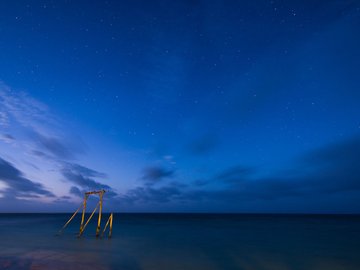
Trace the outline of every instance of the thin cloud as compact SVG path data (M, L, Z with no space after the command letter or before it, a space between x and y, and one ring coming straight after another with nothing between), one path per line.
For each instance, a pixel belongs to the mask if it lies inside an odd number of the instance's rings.
M93 179L95 177L99 177L103 178L107 175L77 164L68 163L63 165L63 167L61 170L62 175L64 176L66 180L76 185L77 187L72 187L70 191L73 195L78 195L80 190L78 187L87 191L92 190L104 189L109 192L109 194L117 194L113 190L109 185L103 184Z
M132 204L145 205L149 203L169 203L180 207L185 203L192 203L195 208L205 202L207 206L228 205L232 210L247 203L262 201L258 209L267 209L280 200L297 200L297 204L304 204L311 199L315 206L331 196L344 196L344 194L360 194L360 136L345 141L323 147L304 155L291 169L291 174L274 173L268 177L255 177L256 169L241 166L237 166L226 169L207 180L202 180L191 188L187 186L175 186L167 185L157 188L147 185L130 190L121 197L122 202ZM207 183L220 181L224 184L222 189L211 189ZM161 173L156 173L151 179L161 179ZM353 202L353 208L360 210L359 202ZM284 206L291 211L292 204ZM342 201L337 202L340 206Z
M141 179L146 182L151 184L152 183L160 182L161 181L166 178L172 178L175 174L175 170L167 169L163 167L159 166L154 166L152 167L148 167L143 170L143 175Z
M30 180L24 177L23 173L19 170L13 165L9 162L1 158L0 159L0 180L4 182L7 186L3 195L10 196L30 198L34 198L47 197L52 198L56 196L53 193L49 191L41 184Z
M189 150L191 154L199 156L205 155L211 153L219 144L219 140L216 136L207 134L192 141L188 146L188 150Z
M79 188L75 186L72 186L69 191L69 193L76 196L81 197L83 196L83 194Z
M148 186L143 187L138 187L130 190L124 195L119 200L123 202L129 204L137 204L160 203L169 203L178 200L182 196L183 192L179 187L173 186L167 186L159 188L155 188Z
M8 114L6 112L2 111L0 111L0 126L4 126L5 127L9 125L9 123Z
M0 136L0 142L10 143L15 140L13 134L17 134L16 144L12 145L14 152L9 152L8 156L21 162L26 167L32 166L29 157L37 161L42 160L38 163L37 170L38 175L49 171L56 174L59 179L64 176L66 180L76 185L70 189L69 195L82 196L83 192L93 189L105 189L109 191L108 197L114 197L117 195L109 185L104 184L94 178L105 178L106 174L98 172L89 168L73 163L80 155L85 153L86 148L84 142L66 129L64 123L54 115L51 112L48 106L30 96L24 92L15 91L3 84L0 84L0 125L6 129L6 133ZM15 194L15 184L19 185L17 193L21 193L20 190L26 190L28 184L28 190L34 189L35 193L27 194L22 194L22 196L32 197L41 196L42 192L46 195L45 189L42 189L42 185L34 183L31 187L31 181L23 177L21 171L16 178L15 172L12 179L17 179L19 182L14 182L4 181L7 186ZM54 194L46 194L50 197Z
M65 124L53 114L52 114L47 105L33 98L26 93L15 91L4 84L0 83L0 122L4 124L6 119L6 125L7 133L11 136L13 130L26 136L21 136L20 144L31 152L37 153L44 152L47 158L66 160L75 158L77 154L82 154L86 151L83 141L79 138L74 139L73 135L64 129Z
M10 134L1 134L0 137L0 141L2 141L9 144L14 142L15 141L15 137Z
M216 175L214 179L218 181L222 181L225 182L230 183L234 182L235 183L243 181L241 180L246 180L257 171L252 168L240 165L238 165L225 170L217 175Z
M48 107L46 105L31 97L24 92L17 92L13 91L7 86L0 82L0 104L2 109L0 115L1 115L0 119L6 119L7 125L10 125L13 120L24 127L37 127L42 126L46 123L50 123L54 124L55 117L50 114Z
M107 178L107 174L100 172L94 170L81 165L72 163L73 164L69 163L68 162L67 167L71 169L71 170L86 176L87 177Z
M39 147L43 149L49 153L54 157L66 160L69 159L73 159L74 157L74 151L71 151L73 150L69 148L69 146L64 143L58 138L52 137L48 137L44 136L39 133L35 132L32 132L32 137Z

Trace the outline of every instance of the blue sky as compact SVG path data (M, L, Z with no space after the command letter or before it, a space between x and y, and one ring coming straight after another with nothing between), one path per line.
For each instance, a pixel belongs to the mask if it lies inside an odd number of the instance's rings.
M107 189L107 211L173 212L272 212L351 213L360 211L360 98L359 49L360 4L356 1L165 1L14 1L0 4L0 212L33 211L72 211L80 203L83 192L101 188Z

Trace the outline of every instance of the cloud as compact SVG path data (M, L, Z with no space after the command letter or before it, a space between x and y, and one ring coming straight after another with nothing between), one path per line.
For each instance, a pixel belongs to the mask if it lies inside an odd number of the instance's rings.
M24 177L22 172L20 171L10 163L4 159L0 158L0 180L4 182L7 186L3 194L6 196L10 196L31 198L48 197L52 198L56 196L51 192L45 189L44 186L39 183L34 182Z
M268 177L255 178L253 175L254 170L249 169L241 166L228 169L214 177L214 180L219 180L228 185L226 189L205 194L208 192L200 192L199 196L210 199L211 195L216 197L214 193L217 193L225 200L236 198L240 201L244 200L272 200L293 197L326 196L336 193L360 191L360 138L353 138L346 141L330 145L309 153L302 157L298 163L293 165L290 171L274 173Z
M143 171L143 175L141 179L146 182L151 184L154 183L159 182L166 178L170 178L174 176L175 174L175 170L172 170L168 169L158 166L152 166L154 167L149 167L144 169Z
M38 145L38 146L42 148L52 155L54 157L62 159L73 159L74 155L73 151L70 150L69 146L64 144L60 139L53 137L48 137L44 136L39 133L35 132L32 132L32 136L34 140Z
M357 199L360 194L360 136L345 141L329 145L308 153L297 160L289 170L281 172L274 172L266 177L257 177L257 171L253 168L238 166L228 168L208 179L194 182L192 186L176 186L168 184L159 188L149 185L130 190L121 197L124 203L145 205L151 203L159 204L166 203L181 207L190 202L195 208L201 205L206 205L208 211L216 207L222 206L221 210L228 209L235 210L252 203L258 202L259 211L266 209L286 209L291 212L296 205L305 205L311 201L313 207L310 209L316 209L321 206L322 211L332 211L329 205L320 205L329 198L335 198L339 200L329 200L339 208L343 205L351 205L352 209L360 212L360 205ZM215 188L209 183L220 183L224 184ZM162 174L157 172L152 179L158 179ZM304 207L300 207L304 212Z
M4 111L0 111L0 126L8 126L9 122L8 116Z
M91 177L106 178L107 176L105 173L99 172L86 167L82 166L78 164L68 164L66 165L72 169L72 170L77 172L81 174L86 176L87 177Z
M15 141L15 139L12 135L8 134L1 134L0 137L0 141L2 141L6 143L10 143L9 144Z
M75 186L72 186L69 191L69 193L76 196L81 197L83 196L83 194L79 188Z
M95 177L101 178L105 178L106 174L99 172L77 164L65 163L61 171L62 175L70 182L78 186L73 186L70 190L70 194L76 195L83 194L84 191L94 190L98 190L103 189L107 191L108 196L116 196L116 194L113 190L109 185L103 184L93 179ZM79 187L84 190L80 190Z
M64 123L54 115L50 111L47 105L33 98L24 92L15 91L0 82L0 125L6 125L7 130L17 132L14 134L21 133L27 136L20 136L19 144L28 148L35 148L33 153L38 153L42 152L47 155L41 155L47 159L61 159L63 160L74 159L76 154L84 153L85 149L83 141L79 138L75 139L73 135L64 128ZM6 137L7 141L9 141L11 137Z
M182 195L182 191L179 187L175 186L167 186L159 188L154 188L150 186L146 186L144 187L139 187L129 190L126 194L121 197L121 202L128 204L137 204L160 203L167 203L178 200Z
M342 142L330 145L312 152L303 157L304 164L300 167L302 169L307 167L309 171L307 175L302 177L307 180L306 183L312 183L312 188L318 191L328 193L360 190L360 137L358 136Z
M54 123L55 117L51 115L46 105L31 97L24 92L16 92L0 82L0 103L2 110L0 110L0 123L7 125L9 125L13 120L24 127L32 127L41 126L45 124Z
M117 196L116 192L108 185L102 183L99 178L104 179L107 175L72 162L79 157L79 154L84 154L86 149L85 145L81 138L75 135L66 127L72 124L65 123L52 114L48 106L33 98L24 92L16 91L5 85L0 83L0 127L3 127L6 132L0 135L0 143L9 143L12 151L7 151L8 157L19 162L25 170L33 171L35 167L37 175L52 173L50 174L57 179L65 178L68 181L73 184L68 194L82 197L84 192L95 189L106 189L108 198L113 198ZM19 198L36 198L43 196L56 197L40 184L35 183L24 177L21 171L12 171L12 181L0 179L0 185L1 189L6 189L9 194L15 194ZM47 201L57 202L67 200L64 196ZM9 172L9 163L6 169L2 167L2 173ZM33 165L33 160L37 161L36 166ZM12 134L16 134L16 142L15 138ZM5 195L0 194L0 197Z
M219 142L218 138L216 136L208 134L196 139L189 144L188 148L191 154L195 155L199 155L199 156L208 154L212 151L218 146Z
M214 177L214 180L221 181L229 183L236 183L244 181L242 180L247 180L251 175L255 173L255 169L247 167L240 165L238 165L225 170Z
M52 157L45 153L41 151L37 150L33 150L29 153L35 156L47 159L52 159Z

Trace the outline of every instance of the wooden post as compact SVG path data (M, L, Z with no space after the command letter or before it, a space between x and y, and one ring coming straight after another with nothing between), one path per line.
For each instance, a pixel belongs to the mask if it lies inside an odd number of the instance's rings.
M72 220L78 212L83 206L84 205L80 205L80 206L74 213L71 217L65 224L62 228L57 234L58 235L62 234L63 231L66 227Z
M112 236L112 229L113 217L113 213L111 213L110 218L110 226L109 233L108 237L111 238Z
M96 232L96 237L98 237L100 232L101 226L101 221L102 211L102 207L103 195L105 191L103 189L99 194L100 199L99 200L99 207L98 222Z
M78 236L79 237L81 236L85 229L88 224L96 211L99 205L99 203L98 203L92 213L83 227L83 228L80 232Z
M86 207L87 202L88 194L85 193L83 204L83 208L81 222L79 234L81 235L82 232L84 228L83 229L84 225L84 221L85 217Z

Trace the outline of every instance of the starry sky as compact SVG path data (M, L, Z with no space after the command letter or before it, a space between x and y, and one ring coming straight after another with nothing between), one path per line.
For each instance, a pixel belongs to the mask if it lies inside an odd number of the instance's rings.
M104 210L127 212L230 212L253 213L360 213L360 2L351 0L235 1L194 0L156 1L0 1L0 212L59 212L76 210L85 191L106 189Z

